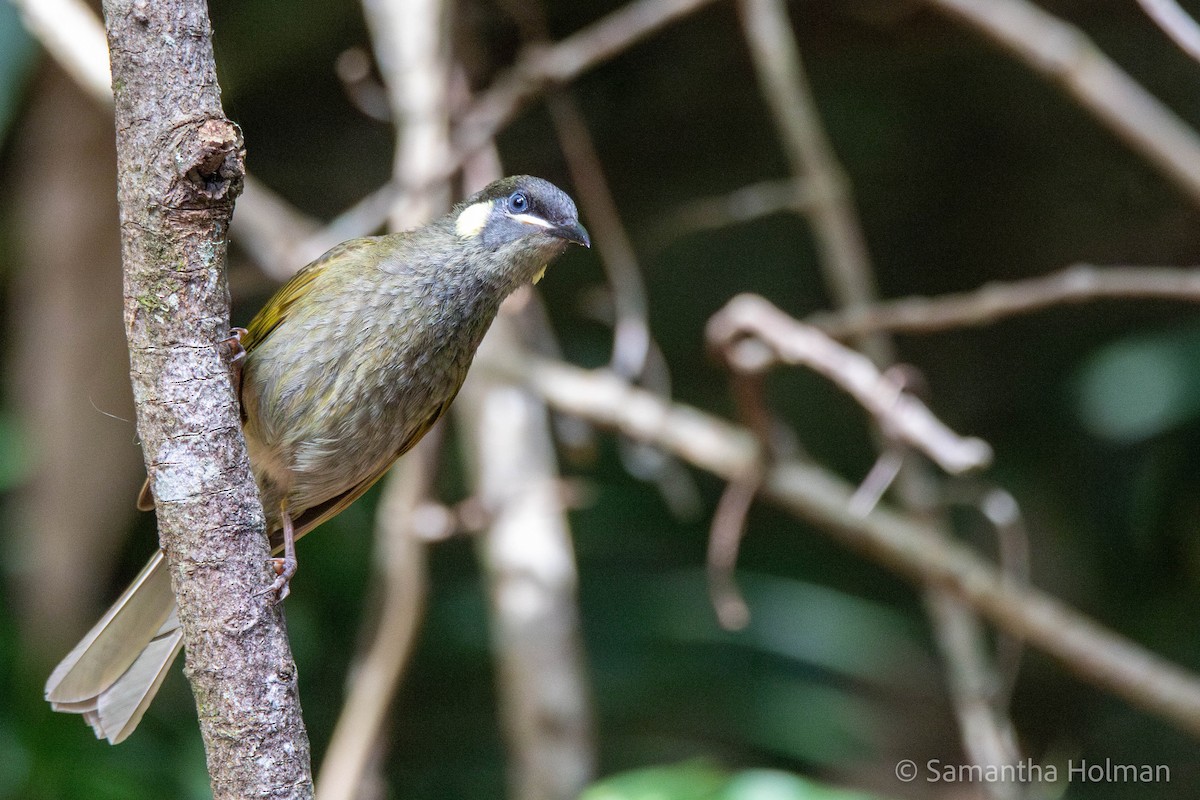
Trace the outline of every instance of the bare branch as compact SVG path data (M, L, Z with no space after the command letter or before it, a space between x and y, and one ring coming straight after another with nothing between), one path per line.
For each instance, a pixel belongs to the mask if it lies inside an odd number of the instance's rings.
M319 772L316 797L320 800L352 800L359 797L372 755L378 752L389 712L405 668L410 659L424 613L427 590L427 546L414 530L419 510L430 489L442 437L434 432L426 436L397 466L388 477L376 513L376 564L382 596L369 647L357 661L348 681L348 692Z
M1200 135L1111 60L1082 31L1025 0L928 0L932 5L964 21L1016 55L1032 68L1065 88L1075 100L1155 166L1189 196L1193 203L1200 204Z
M1200 25L1174 0L1137 0L1145 12L1187 55L1200 62Z
M749 354L755 361L747 367L758 370L772 356L813 366L824 375L841 375L833 379L849 391L874 414L914 413L912 429L927 443L918 446L949 470L952 459L957 466L983 466L990 458L990 449L980 440L962 440L949 431L895 380L881 376L872 362L855 351L842 348L813 330L799 325L760 298L741 295L710 320L709 339L733 356L734 365ZM979 621L958 597L934 585L926 589L928 612L950 675L950 691L960 723L965 747L976 765L1013 764L1017 755L1008 720L994 700L997 681ZM885 489L899 473L902 462L900 448L888 446L861 487L848 500L848 513L865 518L877 504ZM748 612L739 601L731 576L719 567L733 568L729 557L714 563L713 554L730 550L728 543L718 550L720 529L715 521L710 547L710 573L719 617L740 621ZM898 422L877 416L883 436L913 444L913 437L898 434ZM734 504L725 500L751 497L741 482L733 482L723 498L719 512ZM995 800L1018 797L1016 786L994 786L988 791ZM727 532L721 538L736 547L737 538ZM725 521L727 530L741 531ZM760 338L747 341L743 337L749 334Z
M904 333L926 333L958 328L990 325L1009 317L1066 305L1110 299L1153 299L1200 303L1200 268L1133 266L1100 267L1088 264L1077 264L1048 275L1011 283L990 283L970 292L932 297L913 297L883 302L855 310L817 313L805 321L837 339L846 339L869 331L882 330Z
M754 337L767 346L771 358L793 364L803 364L829 379L854 397L878 422L885 435L920 450L948 472L955 474L988 466L992 456L991 448L981 439L960 437L938 420L924 404L883 377L872 363L860 354L838 344L816 329L793 320L763 298L752 295L738 295L710 319L707 335L709 342L721 348L732 348L747 337Z
M60 65L86 93L108 105L112 105L112 86L107 43L103 24L94 11L81 0L10 0L18 8L25 25Z
M775 119L783 147L796 181L801 181L810 201L799 207L811 222L825 279L837 304L852 309L872 302L877 295L869 257L848 184L820 122L783 0L739 0L738 8L744 34L758 74L761 91ZM881 366L893 361L892 345L884 336L866 335L855 344Z
M775 462L766 471L762 491L764 498L825 530L845 545L919 585L937 587L953 593L997 626L1055 657L1074 674L1200 737L1200 678L1103 627L1049 595L1001 573L966 546L941 536L939 530L920 515L907 515L882 506L863 518L848 511L853 486L815 465L785 459ZM487 367L526 384L555 408L657 445L700 468L732 482L761 459L760 447L751 432L686 405L666 402L604 370L588 371L560 363L515 355Z
M533 800L566 800L575 798L595 772L593 726L577 599L577 574L548 413L539 398L488 370L487 365L521 349L522 328L537 328L530 288L509 298L485 338L453 410L463 431L462 442L478 507L487 523L479 540L479 556L488 583L493 649L497 666L500 707L509 758L509 781L513 796ZM502 166L494 146L489 143L468 161L464 173L482 185L498 177Z
M803 210L811 221L826 280L837 305L852 310L875 302L877 294L864 236L853 205L850 189L824 132L808 84L784 0L738 0L743 30L757 69L762 90L776 120L795 179L802 182L810 200ZM920 464L906 465L896 456L884 459L871 477L883 476L889 460L897 465L899 496L908 508L929 508L931 480ZM867 332L855 338L855 345L877 365L885 368L894 361L894 346L889 337L879 332ZM938 606L946 612L930 619L940 629L953 614L967 624L976 624L967 608L951 598L940 598ZM867 482L855 499L860 513L872 487ZM998 763L988 754L969 752L978 764ZM1000 800L1006 790L988 786L993 800ZM960 651L942 650L944 659L958 659ZM986 655L981 650L972 655L980 664L986 660ZM885 438L895 434L885 428L882 433Z
M448 161L450 129L448 102L450 85L449 30L446 7L442 0L364 0L363 5L371 31L376 60L382 71L393 118L398 128L393 174L403 193L396 197L391 219L392 229L403 230L424 222L445 211L450 206L450 186L447 175L439 172L439 166Z

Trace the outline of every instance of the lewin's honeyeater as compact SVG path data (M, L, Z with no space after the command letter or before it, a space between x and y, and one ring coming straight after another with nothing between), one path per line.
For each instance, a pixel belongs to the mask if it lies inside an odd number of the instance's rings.
M535 177L520 176L498 180L436 221L409 232L346 241L311 263L282 287L251 322L242 340L240 395L244 432L273 547L286 553L274 589L281 597L295 568L294 541L356 500L445 413L460 388L478 346L504 299L521 285L539 280L547 264L571 243L590 245L572 200L554 185ZM82 714L100 738L119 743L134 730L181 647L181 633L164 556L160 550L98 623L52 672L44 693L56 710Z

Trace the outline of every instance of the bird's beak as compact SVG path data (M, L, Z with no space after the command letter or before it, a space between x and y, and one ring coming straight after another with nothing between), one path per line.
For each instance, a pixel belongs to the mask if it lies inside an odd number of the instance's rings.
M556 225L541 217L532 214L524 213L510 215L513 220L539 228L549 235L590 248L590 238L587 232L577 220L560 225Z
M586 230L580 223L576 221L549 229L548 232L555 236L580 245L586 248L590 248L590 237Z

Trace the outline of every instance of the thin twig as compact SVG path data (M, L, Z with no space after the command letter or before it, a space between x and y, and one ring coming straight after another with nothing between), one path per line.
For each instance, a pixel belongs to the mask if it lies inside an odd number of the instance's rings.
M528 49L513 67L496 79L490 88L481 94L456 125L454 158L444 166L447 175L475 151L487 145L531 98L548 87L568 83L589 69L623 52L639 40L647 37L673 22L710 4L715 0L634 0L603 18L553 45Z
M572 95L564 91L550 95L547 102L578 196L606 273L615 313L611 367L620 375L635 381L645 368L650 348L650 335L646 294L641 268L631 239L622 221L584 117Z
M764 466L756 463L753 468L726 485L712 517L707 554L707 575L710 598L720 624L727 630L740 630L750 622L750 612L736 579L737 560L749 513L763 480ZM795 456L793 439L780 435L786 429L773 414L767 404L765 394L766 369L772 363L769 347L745 340L739 348L725 348L724 354L731 369L732 390L737 410L737 419L754 433L766 458L773 459L783 456Z
M362 113L370 119L380 122L392 122L392 116L386 90L372 75L372 63L370 55L362 46L352 46L340 53L334 63L334 69L348 100Z
M998 546L999 562L1004 573L1022 584L1028 583L1030 578L1029 536L1018 502L1007 490L992 486L985 489L975 503L980 512L995 532ZM1024 650L1024 642L1019 638L1009 635L1001 635L997 643L996 665L998 684L994 691L995 702L1002 707L1007 706L1014 690Z
M738 6L744 34L753 58L762 90L775 119L795 180L802 180L810 201L800 210L810 218L826 281L837 306L853 310L875 302L877 294L864 236L851 197L850 188L822 127L784 0L739 0ZM909 509L929 508L934 480L921 465L899 463L898 496ZM880 367L890 366L895 361L893 341L881 332L867 332L855 338L855 345ZM930 617L935 627L944 627L951 616L957 616L964 625L975 624L970 611L951 597L938 604L945 613ZM1006 752L976 750L964 730L964 742L973 761L982 765L1009 763ZM1005 800L1014 790L989 785L984 788L994 800ZM987 663L987 654L979 649L971 655L971 665ZM951 662L963 655L960 651L942 650L943 657ZM967 662L951 663L951 670L967 669ZM891 438L895 432L883 429L883 439ZM884 449L892 450L892 442L883 442ZM994 715L998 722L1002 714L997 708Z
M961 543L945 539L927 519L880 506L866 517L855 516L848 508L854 487L816 465L785 459L770 465L764 478L762 497L827 531L839 541L915 583L949 590L996 625L1056 658L1074 674L1200 737L1200 678L1102 626L1044 592L1011 579ZM590 371L563 364L514 354L487 367L526 384L555 408L652 443L725 480L734 480L761 459L760 447L751 432L687 405L666 402L602 370Z
M739 549L749 511L762 483L763 469L756 464L748 473L728 483L720 499L711 524L707 556L707 577L711 601L719 622L724 629L733 631L744 629L750 620L749 608L736 582L735 573Z
M1200 204L1200 135L1104 54L1082 31L1026 0L926 0L934 6L962 20L1016 55L1026 64L1061 86L1079 103L1183 190L1195 204Z
M622 466L637 479L654 483L669 510L676 519L697 520L704 512L704 503L699 489L689 471L675 459L655 448L644 443L622 438L618 441L618 453ZM651 337L647 361L640 377L639 386L668 399L672 396L672 377L665 356L655 340Z
M860 483L851 499L849 510L859 516L865 516L881 502L885 494L894 484L903 467L905 453L902 448L892 446L884 448L865 477Z
M855 310L816 313L804 320L837 339L845 339L871 331L889 331L903 333L926 333L958 328L990 325L1009 317L1066 305L1110 299L1153 299L1200 303L1200 268L1121 266L1104 267L1087 264L1076 264L1049 275L1008 283L989 283L973 291L930 297L912 297L882 302Z
M784 212L807 213L814 201L806 181L789 177L788 179L763 181L741 187L722 195L692 199L666 216L654 229L650 238L655 248L661 248L675 239L705 231L748 222L764 217Z
M585 118L570 89L565 88L547 95L547 104L576 192L582 215L588 222L588 226L605 271L614 309L614 338L610 367L619 374L635 382L646 366L650 347L650 336L645 284L633 243L623 223ZM549 41L549 30L541 3L515 0L504 5L517 24L527 46L546 47Z
M991 658L987 634L978 616L961 611L959 597L938 587L925 591L925 605L947 669L947 681L965 750L976 765L997 767L1017 763L1020 755L1014 731L1003 706L996 702L1000 680L996 666ZM1017 781L995 781L988 788L989 796L998 800L1015 800L1023 795L1023 789Z
M885 380L872 363L862 355L835 342L815 328L797 322L764 299L753 295L738 295L710 319L707 336L709 342L721 348L736 347L739 341L749 336L767 345L773 358L792 364L803 364L829 379L847 392L875 418L886 435L921 451L949 473L956 474L988 466L992 456L991 448L981 439L960 437L943 424L915 397L905 393L893 382Z
M822 126L812 97L785 3L781 0L739 0L738 6L743 32L758 74L760 87L774 120L795 180L803 182L809 200L800 207L811 221L824 277L837 304L850 310L871 303L877 294L864 236L853 205L849 184L839 165ZM878 335L864 335L855 345L882 367L894 360L890 341Z

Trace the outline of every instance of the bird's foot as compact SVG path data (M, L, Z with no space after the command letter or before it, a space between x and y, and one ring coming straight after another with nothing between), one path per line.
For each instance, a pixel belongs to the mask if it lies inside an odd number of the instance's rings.
M271 585L265 590L264 594L274 595L274 602L279 603L289 594L289 582L296 573L298 568L298 562L296 554L293 522L288 510L288 505L286 499L280 502L281 534L282 532L284 557L271 559L277 577Z
M246 357L246 352L241 340L248 333L245 328L236 327L231 329L229 336L218 343L218 349L227 363L235 394L240 396L242 372L241 361Z
M218 345L221 349L223 354L231 365L240 362L246 355L246 351L242 344L242 338L248 333L247 329L239 327L235 327L230 330L228 337L220 341Z
M270 558L276 577L272 584L259 594L274 596L273 602L277 603L283 601L290 592L290 580L297 573L298 563L294 557L290 558Z

